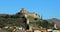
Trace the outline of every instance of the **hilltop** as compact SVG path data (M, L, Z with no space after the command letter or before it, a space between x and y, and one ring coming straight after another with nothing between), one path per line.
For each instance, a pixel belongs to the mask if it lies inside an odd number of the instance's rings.
M26 29L28 29L32 27L32 28L37 27L42 28L40 27L47 28L53 28L54 26L54 24L47 21L48 20L44 20L40 17L41 16L35 13L28 12L23 8L20 10L21 11L13 15L4 14L0 14L0 28L2 28L6 26L15 26L22 27Z
M46 20L51 23L54 22L60 29L60 19L54 18Z

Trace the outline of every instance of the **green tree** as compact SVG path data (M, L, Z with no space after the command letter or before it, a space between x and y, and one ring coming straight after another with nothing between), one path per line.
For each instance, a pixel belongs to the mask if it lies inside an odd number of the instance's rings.
M13 30L12 29L8 29L7 32L13 32Z
M42 25L42 27L47 28L48 28L50 23L46 20L43 20Z

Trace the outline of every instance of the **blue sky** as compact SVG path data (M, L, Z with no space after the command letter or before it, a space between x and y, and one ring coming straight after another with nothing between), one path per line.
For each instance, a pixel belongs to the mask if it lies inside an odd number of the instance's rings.
M47 19L56 18L60 19L60 0L0 0L0 14L14 14L20 11L22 7L23 8L26 8L24 9L30 12L34 12L40 15L42 15L43 19Z

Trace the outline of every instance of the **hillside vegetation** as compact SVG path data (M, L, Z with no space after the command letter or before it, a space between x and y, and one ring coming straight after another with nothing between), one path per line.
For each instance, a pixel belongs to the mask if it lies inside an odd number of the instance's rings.
M2 28L8 25L15 26L21 26L25 28L27 27L27 22L26 24L27 19L23 16L25 15L21 13L18 13L14 15L9 15L7 14L3 15L5 14L2 15L1 13L0 18L0 27ZM36 19L30 16L28 17L30 21L30 24L32 24L36 26L41 27L39 26L46 28L52 28L53 26L54 25L50 23L46 20L39 21L42 19ZM34 23L34 21L35 21L35 22Z

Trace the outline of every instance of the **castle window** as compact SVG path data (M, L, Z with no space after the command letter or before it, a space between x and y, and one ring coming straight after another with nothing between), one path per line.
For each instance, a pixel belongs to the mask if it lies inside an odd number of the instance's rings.
M34 20L37 20L37 18L34 18Z

